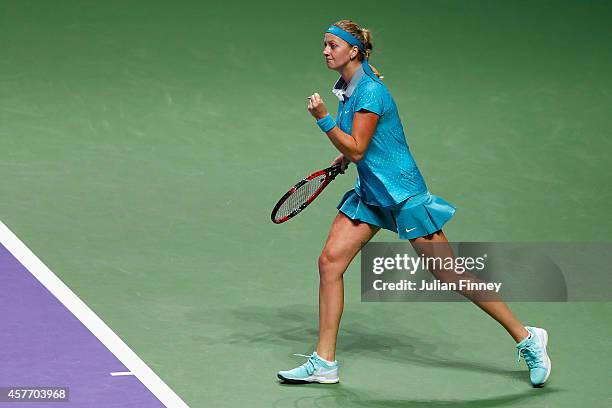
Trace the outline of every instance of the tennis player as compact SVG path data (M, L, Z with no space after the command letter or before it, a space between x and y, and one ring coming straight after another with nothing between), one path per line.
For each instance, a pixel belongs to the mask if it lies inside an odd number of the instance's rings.
M323 54L328 68L341 74L332 91L340 100L336 122L329 113L320 95L316 92L308 98L308 110L340 154L333 163L342 163L345 168L349 161L356 164L358 175L354 189L346 193L338 205L339 212L333 222L325 245L318 262L320 279L319 298L319 337L316 349L304 364L291 370L278 372L278 378L288 383L337 383L339 379L339 367L336 358L336 341L344 303L343 274L360 249L382 228L398 233L400 238L409 240L417 253L428 257L453 256L450 245L442 245L446 250L440 251L440 246L430 243L448 243L441 227L454 215L455 207L441 198L430 193L407 145L396 105L381 76L368 62L372 47L370 31L349 20L341 20L331 26L325 33ZM523 357L529 369L531 383L535 386L542 386L550 376L551 364L546 351L547 333L543 328L525 327L502 301L482 301L468 291L460 292L501 324L516 342L519 355ZM440 280L448 279L447 271L430 270Z

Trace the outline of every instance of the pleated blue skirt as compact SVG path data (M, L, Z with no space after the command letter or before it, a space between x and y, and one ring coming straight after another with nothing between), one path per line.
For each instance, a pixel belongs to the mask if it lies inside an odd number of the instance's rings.
M442 229L443 225L450 220L456 211L456 207L441 198L431 194L427 191L412 197L397 205L386 207L380 207L364 203L354 190L350 190L343 197L337 207L342 213L354 220L358 220L398 233L401 239L411 239L429 235Z

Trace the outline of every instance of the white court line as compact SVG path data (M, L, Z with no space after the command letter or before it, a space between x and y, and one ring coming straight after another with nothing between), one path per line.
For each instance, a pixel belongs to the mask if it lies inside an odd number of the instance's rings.
M89 329L91 333L103 343L107 348L113 354L168 408L189 408L187 404L144 363L94 312L38 258L4 223L0 220L0 243L44 286L79 320Z
M113 376L132 376L135 374L131 372L111 372L110 375Z

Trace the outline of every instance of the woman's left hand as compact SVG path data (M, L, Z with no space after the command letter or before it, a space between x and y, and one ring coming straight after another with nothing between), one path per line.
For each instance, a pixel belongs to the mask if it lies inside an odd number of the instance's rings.
M318 120L323 118L328 115L327 109L319 94L315 93L307 98L308 102L308 110L313 117Z

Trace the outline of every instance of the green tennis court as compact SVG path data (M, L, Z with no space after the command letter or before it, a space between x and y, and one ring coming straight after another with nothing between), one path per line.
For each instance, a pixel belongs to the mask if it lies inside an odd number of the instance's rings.
M611 405L612 302L511 303L520 320L548 328L553 372L545 389L531 388L524 362L517 363L515 345L498 324L469 303L361 303L358 258L345 275L346 304L338 345L343 381L337 385L288 386L277 383L276 372L302 362L291 354L312 352L317 336L318 256L342 194L354 185L355 166L337 180L302 214L283 226L270 223L270 210L281 194L308 172L327 166L337 153L306 111L305 97L319 91L335 116L336 102L330 90L338 75L326 69L321 53L323 31L339 18L351 18L373 30L373 65L380 70L399 107L409 144L431 190L459 207L444 233L453 241L570 242L611 242L612 232L610 173L612 84L612 3L605 1L377 1L326 2L88 1L3 1L0 5L0 219L190 407L389 407L607 407ZM398 241L392 233L380 232L375 241Z

